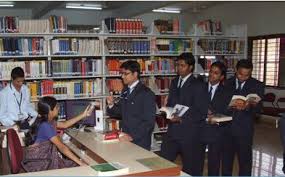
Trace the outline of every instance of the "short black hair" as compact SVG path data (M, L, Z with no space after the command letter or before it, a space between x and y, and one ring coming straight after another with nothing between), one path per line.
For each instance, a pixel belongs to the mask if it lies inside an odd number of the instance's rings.
M14 80L18 78L24 78L25 77L24 70L20 67L17 67L13 68L13 69L11 73L11 77L13 81Z
M177 60L179 61L180 60L184 60L186 64L190 65L188 66L193 66L192 69L192 73L195 67L195 58L192 53L188 52L187 53L183 53L179 56Z
M227 69L227 68L224 63L220 61L215 61L217 62L212 63L211 68L214 67L216 67L220 69L221 73L224 77L226 77Z
M242 59L240 60L239 60L236 66L237 71L239 68L251 69L252 71L253 67L252 61L246 59Z
M140 65L137 61L133 60L129 60L124 62L123 62L120 67L122 69L130 70L132 73L137 72L138 74L138 78L140 78Z

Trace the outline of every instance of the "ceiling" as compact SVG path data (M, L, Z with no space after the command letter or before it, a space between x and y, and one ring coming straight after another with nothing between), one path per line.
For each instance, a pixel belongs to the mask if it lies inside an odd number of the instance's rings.
M209 8L219 4L226 3L219 1L84 1L72 1L72 3L86 3L101 4L103 8L103 11L112 11L113 16L130 17L150 12L155 8L172 7L180 8L182 12L193 13L198 13ZM32 9L32 18L36 19L40 18L52 10L59 9L65 9L65 5L69 1L16 1L13 8L22 9L20 8L27 9Z

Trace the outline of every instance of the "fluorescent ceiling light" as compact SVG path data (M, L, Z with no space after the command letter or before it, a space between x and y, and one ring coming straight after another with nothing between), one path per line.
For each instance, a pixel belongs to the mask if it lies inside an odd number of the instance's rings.
M151 10L154 12L169 13L180 13L181 11L181 9L175 8L160 8L159 9L155 9Z
M66 8L81 9L97 10L102 10L102 9L101 5L95 4L85 4L71 3L67 3L66 6Z
M0 7L14 7L14 3L12 2L0 2Z

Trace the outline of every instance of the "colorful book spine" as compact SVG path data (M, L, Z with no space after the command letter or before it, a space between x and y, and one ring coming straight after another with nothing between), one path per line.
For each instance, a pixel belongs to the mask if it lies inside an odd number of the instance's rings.
M143 32L143 23L142 19L128 19L116 18L110 17L112 18L107 18L104 20L107 28L110 33L127 34L142 34Z
M150 42L149 40L135 39L108 39L107 42L107 46L109 54L149 54L150 52Z
M245 41L243 40L229 39L201 39L198 41L198 45L202 50L201 54L239 54L243 54L244 52Z
M55 15L49 17L50 32L51 30L54 33L66 33L67 31L67 18L62 16L53 16Z
M0 17L0 33L18 33L19 31L19 19L18 17L10 16L3 16L5 17Z
M171 39L156 39L158 40L153 40L152 42L156 43L151 45L154 46L155 46L155 53L160 54L179 54L185 52L192 52L193 50L193 41L191 40L172 39Z

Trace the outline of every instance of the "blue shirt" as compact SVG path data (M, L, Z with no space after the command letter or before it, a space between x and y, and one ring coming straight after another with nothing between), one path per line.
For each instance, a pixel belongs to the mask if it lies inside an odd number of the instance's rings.
M56 130L53 124L48 122L44 122L39 125L36 139L35 143L39 143L44 142L49 140L53 137L57 135Z

